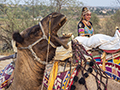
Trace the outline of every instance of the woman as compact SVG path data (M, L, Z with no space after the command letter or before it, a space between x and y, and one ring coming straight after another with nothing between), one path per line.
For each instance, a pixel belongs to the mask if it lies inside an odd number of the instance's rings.
M82 12L81 18L79 23L78 24L78 36L88 36L89 37L94 34L94 32L93 27L91 22L89 21L91 17L91 13L90 10L87 9L87 7L83 7Z

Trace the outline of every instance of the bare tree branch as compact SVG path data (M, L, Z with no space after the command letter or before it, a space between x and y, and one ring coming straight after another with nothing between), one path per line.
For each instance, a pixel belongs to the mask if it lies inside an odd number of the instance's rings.
M120 0L118 0L117 1L120 5Z

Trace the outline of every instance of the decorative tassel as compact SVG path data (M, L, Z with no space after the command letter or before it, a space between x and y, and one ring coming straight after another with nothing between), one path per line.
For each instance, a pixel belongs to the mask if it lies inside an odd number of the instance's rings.
M94 64L94 62L92 60L89 64L90 67L91 65L91 68Z
M52 90L53 88L54 82L57 76L58 68L58 64L57 60L54 64L50 73L50 75L48 83L48 90Z
M69 90L75 90L76 86L75 85L71 85L71 89Z
M88 72L91 73L92 73L93 69L92 68L88 68Z
M77 82L78 78L76 75L73 79L73 81Z
M84 86L85 82L85 79L82 77L78 82L80 83L78 84L83 84Z
M89 76L88 73L85 73L83 76L86 78Z

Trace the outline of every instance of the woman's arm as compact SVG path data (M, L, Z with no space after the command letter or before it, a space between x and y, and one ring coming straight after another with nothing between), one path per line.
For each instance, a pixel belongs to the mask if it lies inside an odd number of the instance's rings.
M80 21L78 24L78 36L83 35L84 35L84 27L85 27L83 23Z

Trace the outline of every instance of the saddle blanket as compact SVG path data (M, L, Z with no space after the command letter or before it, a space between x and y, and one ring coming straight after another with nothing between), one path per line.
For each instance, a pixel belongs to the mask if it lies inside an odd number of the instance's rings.
M106 59L105 68L106 70L105 71L110 77L119 82L120 82L120 55L118 56L116 56L117 54L113 55L112 54L112 59L109 55L107 56L106 54ZM93 56L93 57L99 66L102 68L102 60L100 55L95 55L97 56ZM113 56L114 56L114 57L113 58Z
M73 79L77 72L77 70L76 69L72 69L71 72L69 71L62 72L57 74L57 76L53 86L53 89L51 90L69 90L69 89L73 83ZM43 81L44 86L47 88L48 87L49 75L48 73L45 73Z
M9 79L14 69L14 66L12 62L11 63L7 65L4 69L0 71L0 90L2 90L1 85L2 83Z
M67 70L70 70L70 67L66 67L64 72L63 73L64 67L62 66L58 66L59 70L58 69L58 74L53 87L53 90L60 90L62 84L62 90L68 90L68 86L69 88L71 86L73 82L73 78L76 74L76 70L75 67L77 66L71 67L71 72ZM0 90L3 90L1 89L7 85L3 86L2 84L7 81L10 77L15 67L13 63L11 61L11 63L7 65L4 69L0 71ZM44 78L43 82L45 87L49 87L48 86L49 75L52 68L53 64L48 64L46 69ZM9 82L12 83L12 81Z

